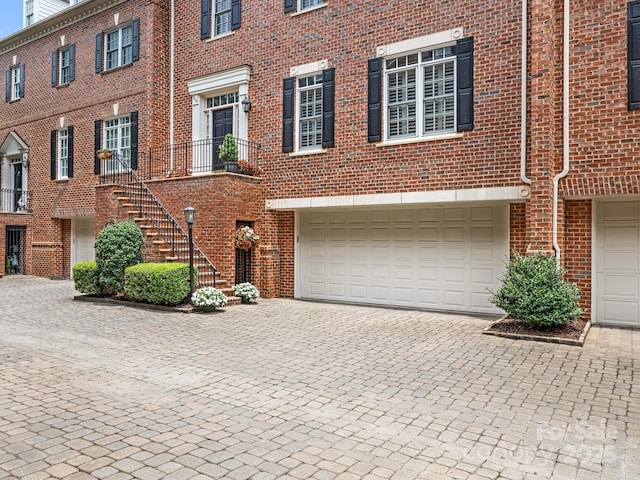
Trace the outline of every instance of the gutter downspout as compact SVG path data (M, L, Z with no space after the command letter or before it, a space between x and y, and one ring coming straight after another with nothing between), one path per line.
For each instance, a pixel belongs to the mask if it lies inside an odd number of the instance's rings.
M555 251L556 261L559 267L561 254L558 242L558 220L559 182L562 178L566 177L569 171L569 23L569 0L564 0L564 15L563 50L563 170L553 178L553 225L552 227L553 247Z
M523 182L528 185L532 183L531 179L526 176L527 146L527 79L528 75L527 54L528 45L527 34L528 19L527 16L527 0L522 0L522 17L521 26L522 34L521 67L521 138L520 161L520 177Z
M170 38L170 68L169 91L170 96L169 103L169 144L170 146L174 144L174 86L175 78L174 80L175 58L175 0L171 0L171 15ZM173 149L170 147L170 162L169 171L167 172L167 176L171 175L174 169L174 164Z

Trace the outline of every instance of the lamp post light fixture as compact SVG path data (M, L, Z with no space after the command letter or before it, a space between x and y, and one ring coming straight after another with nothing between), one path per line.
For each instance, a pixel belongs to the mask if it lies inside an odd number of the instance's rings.
M251 109L252 105L251 101L250 101L248 96L245 96L241 102L242 108L244 113L249 113Z
M194 270L193 263L194 249L192 228L195 221L196 209L190 205L184 209L185 220L188 226L189 242L189 267L190 283L190 287L189 300L194 292Z

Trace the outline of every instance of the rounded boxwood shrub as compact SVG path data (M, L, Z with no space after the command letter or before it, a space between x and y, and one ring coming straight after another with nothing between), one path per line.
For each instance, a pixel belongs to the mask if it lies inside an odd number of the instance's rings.
M96 261L101 285L112 292L122 292L124 288L124 274L126 268L142 262L142 253L144 245L143 235L135 223L130 221L113 224L104 228L98 235L95 244Z
M73 266L73 279L75 288L80 292L86 294L97 295L101 294L101 289L97 265L95 260L80 262Z
M555 257L548 257L538 253L530 256L522 256L516 253L512 261L506 263L506 272L501 279L503 285L495 292L491 292L490 301L513 317L522 320L529 326L534 328L547 329L557 328L580 316L582 312L578 305L579 290L576 285L563 280L564 270L557 267Z

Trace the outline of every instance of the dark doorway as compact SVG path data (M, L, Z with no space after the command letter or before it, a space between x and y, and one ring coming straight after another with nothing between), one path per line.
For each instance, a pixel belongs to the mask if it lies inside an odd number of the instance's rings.
M233 134L233 108L224 108L226 109L217 110L213 112L214 125L213 126L213 161L212 170L223 169L223 165L219 158L219 151L224 139L225 135L229 134Z
M23 168L21 163L14 163L13 166L13 182L14 190L13 207L13 211L15 212L23 210L21 202L22 198L22 172Z
M236 248L236 253L235 284L247 282L252 282L251 267L252 249L248 250L244 250ZM245 221L236 221L236 229L245 226L253 227L253 222Z
M5 273L10 274L26 274L26 227L22 226L6 226L6 242Z

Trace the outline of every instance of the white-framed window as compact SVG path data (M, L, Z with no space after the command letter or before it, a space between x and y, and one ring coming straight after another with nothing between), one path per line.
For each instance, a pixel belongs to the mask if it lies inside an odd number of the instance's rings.
M298 11L300 11L315 7L320 5L324 3L323 0L298 0Z
M59 65L60 63L59 72L59 84L62 85L70 82L70 64L71 62L70 51L68 48L60 51L59 54Z
M386 110L386 125L387 139L412 138L456 131L456 59L453 46L446 46L401 56L385 60Z
M232 4L231 0L213 0L214 11L213 22L213 36L219 36L231 32L232 16Z
M313 150L322 148L322 144L323 88L323 75L321 73L297 78L297 134L297 150Z
M57 138L57 164L58 168L57 177L59 179L67 179L69 175L69 132L67 128L58 131Z
M464 131L474 130L474 39L463 35L462 26L453 29L376 47L376 58L368 59L368 141L386 144L409 143L416 141L443 140L460 137Z
M12 101L21 98L22 71L19 65L11 68L11 94L10 98Z
M26 0L24 8L25 10L25 26L33 25L34 21L34 0Z
M103 121L103 128L104 148L110 150L115 153L111 160L106 162L105 167L105 173L112 173L123 168L127 169L131 168L131 117L127 115Z
M133 32L132 25L130 25L105 34L105 70L109 70L121 66L132 63L133 39Z

